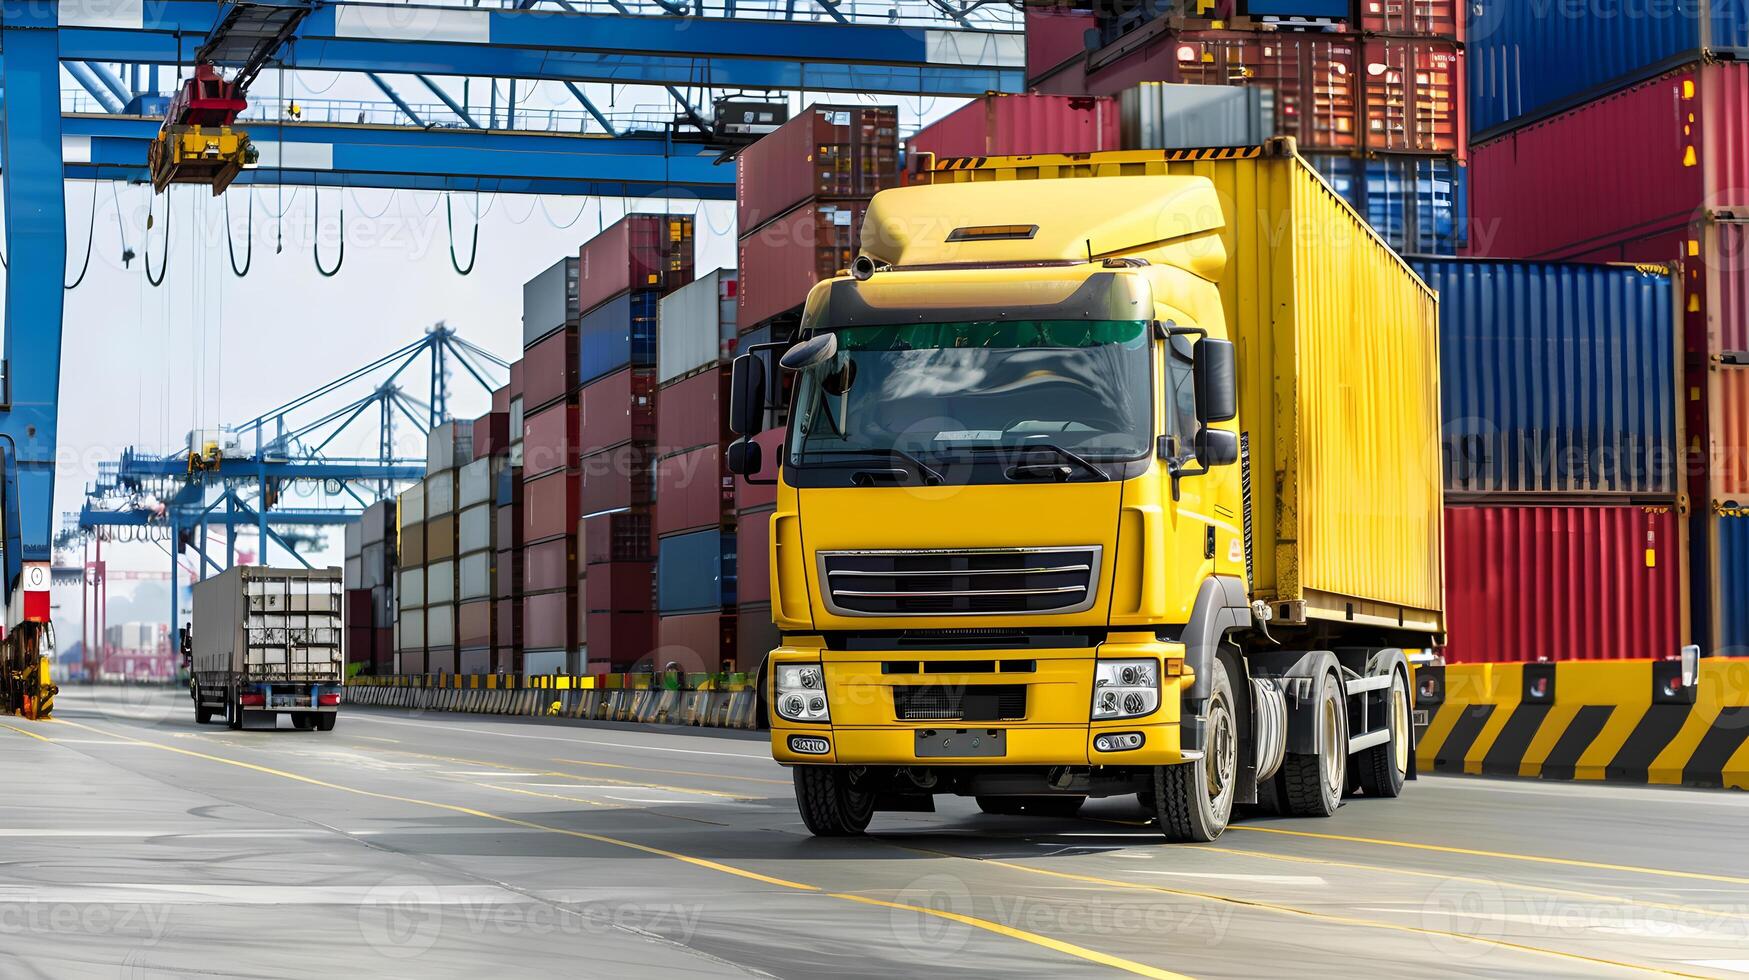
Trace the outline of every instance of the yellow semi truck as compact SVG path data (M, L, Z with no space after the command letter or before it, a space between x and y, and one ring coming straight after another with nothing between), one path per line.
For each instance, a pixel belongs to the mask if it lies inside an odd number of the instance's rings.
M772 615L784 638L762 672L774 757L791 768L801 816L815 835L860 834L877 810L932 811L936 794L971 796L990 814L1073 814L1086 798L1136 794L1171 839L1207 841L1221 834L1239 803L1305 816L1330 815L1347 792L1394 798L1413 774L1410 673L1403 650L1433 646L1443 628L1436 296L1284 140L1255 149L926 160L910 185L874 197L852 270L811 290L795 344L750 348L733 363L731 468L745 477L761 471L776 370L794 373L770 532Z

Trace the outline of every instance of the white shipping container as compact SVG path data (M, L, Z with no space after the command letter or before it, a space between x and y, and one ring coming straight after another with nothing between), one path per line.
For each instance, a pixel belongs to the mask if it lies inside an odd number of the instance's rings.
M399 526L403 527L423 522L426 516L424 483L416 483L398 496L399 512Z
M491 497L493 486L492 460L488 458L481 458L462 467L459 472L459 481L457 506L463 508L488 502Z
M397 635L397 650L421 650L425 647L426 625L424 610L409 610L401 613L398 624Z
M403 608L415 608L424 606L426 602L426 571L423 566L405 569L400 572L399 605Z
M735 350L738 273L732 269L718 269L661 298L659 307L658 354L658 382L663 383L707 366L727 362Z
M390 569L386 541L366 542L363 548L361 559L360 585L351 587L366 588L375 588L386 584Z
M425 511L428 518L432 518L453 512L455 504L455 470L445 470L428 476L425 481Z
M363 562L361 557L350 556L344 559L344 571L343 580L345 589L352 590L367 587L362 584L363 574L362 570Z
M433 472L451 470L472 461L473 453L472 421L458 422L452 421L433 428L428 435L427 454L427 470Z
M464 553L490 550L493 546L493 536L495 524L491 504L481 504L462 511L458 524L459 552Z
M365 509L361 524L362 544L367 545L385 540L389 530L394 526L395 510L395 501L393 497L374 503Z
M564 649L550 649L534 650L526 650L524 656L524 677L566 673L567 653Z
M427 646L435 648L453 646L455 642L455 608L453 604L431 606L426 609L426 635Z
M343 536L344 544L344 556L348 558L357 557L361 552L363 544L363 526L361 522L355 522L344 526Z
M491 597L491 554L488 550L474 554L465 555L460 559L459 584L459 598L463 600L486 598Z
M252 681L339 679L344 671L341 613L342 572L337 568L313 570L238 566L194 585L193 666L196 672L240 674Z
M1120 93L1120 125L1122 146L1127 149L1179 149L1259 146L1275 136L1274 90L1264 87L1143 82Z
M456 596L456 567L453 559L431 563L427 568L427 606L433 606L445 603L454 603Z

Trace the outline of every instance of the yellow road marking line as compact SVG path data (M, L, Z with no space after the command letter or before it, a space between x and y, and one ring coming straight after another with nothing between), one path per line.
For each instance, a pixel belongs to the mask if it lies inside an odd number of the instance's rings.
M10 724L0 723L0 727L6 728L23 735L45 742L53 742L57 740L15 726Z
M475 759L431 754L401 749L390 749L386 751L418 758L480 766L518 772L530 772L534 775L580 781L585 779L625 786L651 788L739 801L754 801L759 798L718 791L674 786L643 781L626 780L600 776L585 777L579 774L550 770L530 770L526 767Z
M1185 976L1137 962L983 919L943 910L846 893L828 893L831 897L875 906L916 912L964 924L1010 938L1016 939L1116 969L1157 980L1190 980Z
M1443 853L1610 871L1632 873L1663 877L1720 882L1749 886L1749 878L1667 869L1659 869L1544 856L1492 851L1451 846L1379 839L1268 827L1236 825L1228 830L1272 834L1420 850Z
M813 893L857 903L906 910L959 922L987 931L1156 980L1189 980L1180 975L984 919L925 907L821 890L818 886L775 877L689 855L618 838L543 824L458 805L361 789L268 767L141 739L134 739L74 722L64 722L74 727L168 752L253 771L360 796L432 808L514 826L630 849L674 860L697 867L789 889Z
M498 791L552 799L563 801L585 803L602 809L623 809L602 802L579 797L575 797L484 783L471 783L473 785Z
M715 779L723 779L779 785L787 787L792 785L792 781L755 777L750 777L716 773L707 773L661 769L630 765L559 758L555 758L550 761L564 764L582 766L610 768Z

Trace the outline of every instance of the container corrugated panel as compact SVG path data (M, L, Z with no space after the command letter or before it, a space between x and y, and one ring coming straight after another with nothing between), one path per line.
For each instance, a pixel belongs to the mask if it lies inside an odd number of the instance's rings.
M388 576L393 568L393 562L389 559L388 544L384 541L364 544L360 558L360 569L359 588L375 588L387 584Z
M425 525L425 556L428 563L452 557L455 553L457 540L456 529L456 517L453 513L431 519Z
M735 536L714 528L662 538L658 543L657 588L659 610L665 614L715 609L736 605Z
M1464 0L1359 0L1359 28L1365 33L1407 36L1424 36L1463 42L1469 6Z
M438 470L425 478L426 517L431 518L452 513L455 506L455 489L456 471L437 467L431 469Z
M344 558L342 582L345 589L352 590L361 588L362 568L362 559L356 556Z
M578 352L581 380L584 384L628 366L654 367L660 293L644 290L614 297L584 316L580 326Z
M426 519L423 483L417 483L399 494L397 498L397 519L402 526L416 524Z
M528 594L523 597L523 625L525 646L531 651L541 648L570 649L574 629L576 593L574 588L550 593Z
M736 619L733 613L726 615L715 612L660 616L657 622L657 645L654 653L660 667L674 662L684 670L716 670L724 659L734 657L736 647Z
M426 643L428 648L453 647L455 643L456 629L456 606L452 602L444 604L428 606L425 611L426 617Z
M572 533L579 516L580 486L581 480L577 474L564 471L557 471L525 482L524 540L531 543Z
M737 600L743 604L754 602L770 602L770 537L772 513L771 509L739 514L736 525L736 556Z
M1273 89L1250 86L1237 87L1159 82L1143 82L1120 93L1120 141L1124 149L1181 149L1258 146L1276 135L1275 98Z
M1711 0L1705 3L1651 3L1608 6L1611 15L1593 15L1604 7L1504 0L1486 0L1475 5L1469 24L1470 80L1474 132L1482 134L1574 105L1678 65L1701 60L1703 29L1711 31L1707 46L1722 53L1749 53L1749 8L1730 0ZM1702 9L1710 8L1709 24L1703 24Z
M781 634L772 620L769 603L742 604L737 611L737 646L736 669L755 675L769 653L783 642Z
M761 446L761 469L751 477L761 481L776 481L778 474L786 432L786 427L768 429L754 437L753 441ZM737 511L774 505L776 486L771 482L751 483L744 479L736 479L736 507Z
M584 457L581 467L581 506L583 515L593 515L636 507L641 508L649 506L653 499L653 460L648 448L635 444L627 444Z
M494 545L494 524L491 504L481 504L462 511L458 523L458 547L461 554L490 550Z
M524 428L523 471L525 481L559 469L574 468L580 456L579 432L580 424L579 404L572 402L559 402L526 415Z
M462 600L487 599L491 598L492 555L489 551L461 556L457 561L457 597Z
M453 558L440 561L435 561L426 566L426 606L432 606L454 602L456 598L456 563Z
M737 271L718 269L661 298L659 309L657 377L663 383L716 363L727 361L734 352L736 335Z
M565 257L523 285L522 321L524 345L530 345L549 334L568 325L574 326L581 311L578 305L578 286L579 266L577 257Z
M525 350L525 393L522 401L524 408L524 429L528 413L564 398L579 386L579 338L576 329L566 329L544 338Z
M464 508L489 502L492 495L494 471L492 458L486 457L477 459L460 469L457 496L458 506Z
M731 435L727 426L727 410L730 371L725 368L697 374L661 388L656 395L656 450L662 454L689 450L704 446L726 445Z
M519 506L494 507L495 539L497 548L505 551L521 546L521 525L522 517Z
M471 421L463 422L450 421L432 428L427 435L427 469L432 470L451 470L470 463L473 458L473 433Z
M359 556L362 552L363 540L362 534L363 530L362 521L344 525L343 534L344 556L350 558Z
M469 647L466 640L461 639L462 646L457 652L457 673L464 676L491 673L492 649L477 646Z
M425 527L423 523L403 524L400 531L398 556L400 564L404 566L420 566L426 561L425 542Z
M1362 117L1366 132L1365 149L1369 152L1440 154L1463 159L1468 149L1468 132L1465 118L1466 96L1462 49L1454 42L1380 37L1364 41L1361 67L1364 74Z
M1341 196L1359 211L1382 237L1400 252L1433 255L1456 255L1464 245L1469 229L1467 199L1468 171L1451 158L1389 155L1367 158L1319 154L1307 158Z
M425 613L423 609L411 609L402 611L399 618L398 641L403 654L409 651L422 651L425 646Z
M733 476L726 471L722 447L711 445L661 458L656 465L656 497L654 507L655 533L662 535L704 527L720 527L733 511Z
M499 599L494 602L494 625L495 641L501 649L508 647L513 649L522 645L521 610L522 604L519 597L510 599Z
M908 155L926 152L942 157L1044 153L1100 152L1120 148L1119 108L1113 98L991 93L975 100L918 131L906 143Z
M1696 98L1695 72L1685 72L1645 82L1472 148L1470 166L1472 223L1471 252L1478 255L1559 260L1581 257L1616 243L1687 225L1703 202L1704 168L1692 164L1695 141L1683 133L1685 115L1696 114L1699 139L1713 126ZM1650 256L1646 261L1660 261L1668 256Z
M521 502L521 486L525 473L524 467L507 465L500 468L494 478L493 504L500 507L511 507Z
M528 545L523 549L524 574L522 587L529 592L539 592L566 589L575 576L573 546L569 538L557 538L552 540Z
M1660 495L1678 492L1676 299L1670 275L1636 267L1416 258L1412 266L1440 295L1441 382L1446 489L1453 492L1548 492Z
M589 638L586 651L592 668L598 665L611 672L622 672L627 668L647 663L655 644L655 616L649 612L619 613L590 611L587 615L587 633Z
M618 512L587 517L583 518L583 552L580 560L587 564L629 561L649 561L654 559L653 546L652 517L649 513Z
M740 152L736 161L738 234L745 236L810 198L863 198L899 183L897 108L816 104L799 113L783 126Z
M500 456L508 452L510 440L508 430L508 410L495 410L475 419L473 423L473 434L474 454L476 461L483 458Z
M1715 497L1736 506L1749 506L1749 366L1722 365L1712 372L1711 379L1713 389L1711 426L1713 486Z
M580 252L579 283L579 308L586 314L615 295L631 290L670 291L691 282L694 262L693 219L689 216L654 214L631 214L612 225L584 244Z
M1749 656L1749 511L1735 511L1715 516L1717 563L1716 594L1712 604L1718 619L1718 632L1712 653L1716 655Z
M1749 361L1749 218L1730 220L1711 220L1706 225L1703 275L1706 282L1706 309L1709 353L1728 355L1736 361ZM1744 193L1749 198L1749 184Z
M1444 655L1452 663L1664 658L1676 654L1680 645L1680 547L1676 514L1669 509L1625 506L1537 507L1450 507L1446 515L1448 643Z
M586 608L591 612L648 612L653 609L656 568L653 562L616 562L588 566L584 586Z
M1029 81L1046 74L1069 60L1083 56L1086 50L1085 33L1096 26L1091 12L1028 7L1024 13L1024 21L1026 48L1026 76Z
M457 643L464 648L490 647L492 640L492 604L489 600L461 602L457 608ZM478 672L468 670L464 664L463 673Z
M643 369L627 368L594 380L583 388L579 399L581 410L581 446L589 453L630 441L644 441L656 438L655 400L657 395L652 373Z
M744 329L800 306L814 284L847 268L856 255L861 220L867 208L867 201L810 202L764 226L738 242L740 274L737 321Z
M390 498L375 502L366 508L360 521L362 543L366 544L383 541L393 534L396 518L396 499Z
M1749 65L1740 61L1712 63L1702 67L1700 101L1705 113L1702 158L1707 178L1708 205L1733 209L1741 219L1744 207L1749 205ZM1744 50L1743 57L1749 58L1749 50Z
M494 597L505 598L519 596L523 591L523 549L501 550L495 553L495 569L493 591Z

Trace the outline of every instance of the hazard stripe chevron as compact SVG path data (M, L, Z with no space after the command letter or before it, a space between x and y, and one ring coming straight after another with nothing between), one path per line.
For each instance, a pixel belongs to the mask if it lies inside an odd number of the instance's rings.
M1565 662L1552 665L1552 683L1531 697L1524 664L1475 664L1444 667L1444 701L1432 709L1417 744L1417 762L1422 771L1569 780L1593 780L1749 789L1749 660L1705 659L1692 689L1666 689L1675 665L1650 661ZM1531 665L1541 672L1551 665Z

